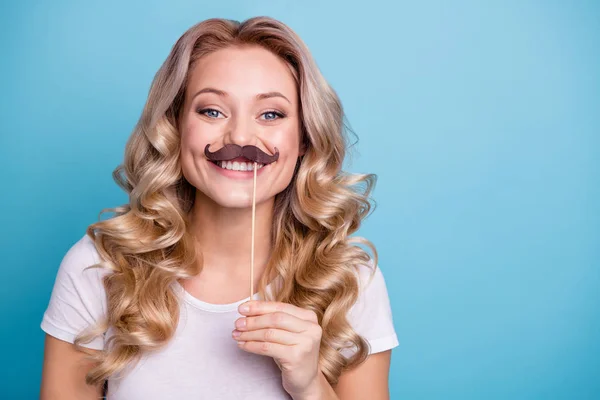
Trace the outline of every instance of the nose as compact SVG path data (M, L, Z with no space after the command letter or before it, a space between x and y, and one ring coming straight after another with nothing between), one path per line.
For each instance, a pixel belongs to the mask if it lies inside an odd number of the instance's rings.
M237 117L233 117L230 121L230 125L225 136L224 141L226 143L231 143L236 144L241 146L248 145L255 145L257 139L255 130L256 128L251 125L251 122L244 118Z

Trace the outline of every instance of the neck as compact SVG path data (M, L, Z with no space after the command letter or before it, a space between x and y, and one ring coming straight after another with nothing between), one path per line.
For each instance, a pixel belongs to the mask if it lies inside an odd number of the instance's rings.
M219 205L200 191L196 191L195 203L190 215L191 230L196 239L197 244L202 256L202 274L225 276L246 279L249 275L251 263L252 207L244 208L230 208ZM273 218L274 197L265 202L256 204L255 214L254 241L254 283L258 282L270 257L271 249L271 234Z

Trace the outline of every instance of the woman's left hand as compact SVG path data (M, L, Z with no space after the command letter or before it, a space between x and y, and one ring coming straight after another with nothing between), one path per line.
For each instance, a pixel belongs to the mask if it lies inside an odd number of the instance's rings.
M240 348L249 352L273 357L282 372L282 381L284 389L295 399L301 399L313 397L319 390L319 353L322 331L315 312L297 307L288 303L253 300L240 305L239 312L245 316L237 320L235 325L236 329L232 333Z

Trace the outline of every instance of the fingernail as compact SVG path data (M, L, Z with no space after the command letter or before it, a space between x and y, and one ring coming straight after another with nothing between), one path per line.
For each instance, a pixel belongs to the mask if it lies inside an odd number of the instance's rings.
M250 308L248 304L241 304L239 308L240 313L248 313L250 310Z
M237 330L234 330L233 333L233 337L239 337L241 334L241 332Z
M246 325L246 320L247 319L243 318L236 321L236 327L241 328L245 327Z

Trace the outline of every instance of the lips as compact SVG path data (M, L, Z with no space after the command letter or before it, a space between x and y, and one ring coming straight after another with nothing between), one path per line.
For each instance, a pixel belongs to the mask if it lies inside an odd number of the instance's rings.
M250 162L245 158L241 157L241 162L246 163L250 168L245 171L229 169L221 167L222 163L231 163L230 166L235 162L239 163L238 158L230 161L212 161L208 160L212 166L217 172L229 178L236 179L253 179L254 172L253 168L254 164ZM257 169L256 173L258 178L263 172L264 174L264 170L272 164L267 164Z
M232 170L237 171L251 171L255 169L255 164L250 162L240 161L242 162L234 161L216 161L215 164L220 167L224 169ZM256 164L256 169L258 170L260 169L265 165L261 164Z

